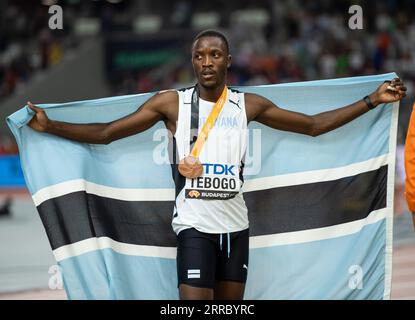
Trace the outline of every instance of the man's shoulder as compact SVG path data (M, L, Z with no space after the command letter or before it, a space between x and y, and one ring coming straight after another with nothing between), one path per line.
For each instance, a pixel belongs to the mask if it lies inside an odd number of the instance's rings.
M246 93L244 94L245 98L245 103L246 107L256 106L257 105L264 102L265 98L263 96L253 93Z
M176 108L178 105L179 97L178 99L178 94L176 90L164 90L158 92L153 96L151 97L147 103L150 108L154 108L154 110L159 110L160 112L164 112L172 108Z
M159 100L163 100L165 102L177 102L178 100L178 94L177 90L173 89L170 89L166 90L161 90L153 97Z

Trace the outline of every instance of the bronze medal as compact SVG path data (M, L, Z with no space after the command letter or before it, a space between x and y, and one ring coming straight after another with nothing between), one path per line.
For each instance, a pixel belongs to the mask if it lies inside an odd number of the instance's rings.
M198 157L190 156L188 156L181 160L179 164L178 169L181 175L185 176L187 178L191 179L199 177L203 172L203 166L200 161Z

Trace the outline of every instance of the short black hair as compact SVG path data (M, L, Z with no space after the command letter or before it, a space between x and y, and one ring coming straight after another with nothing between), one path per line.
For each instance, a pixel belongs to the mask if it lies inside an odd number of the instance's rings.
M199 39L203 37L215 37L220 38L224 43L228 54L229 52L229 46L228 41L225 35L222 33L216 30L210 29L206 30L205 30L197 34L193 40L192 45Z

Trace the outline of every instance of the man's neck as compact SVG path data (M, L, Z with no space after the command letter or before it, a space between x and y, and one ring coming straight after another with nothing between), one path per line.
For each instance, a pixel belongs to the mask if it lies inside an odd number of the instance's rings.
M222 93L225 84L222 84L215 88L206 88L200 85L198 85L199 87L200 98L204 100L212 102L216 102L218 100Z

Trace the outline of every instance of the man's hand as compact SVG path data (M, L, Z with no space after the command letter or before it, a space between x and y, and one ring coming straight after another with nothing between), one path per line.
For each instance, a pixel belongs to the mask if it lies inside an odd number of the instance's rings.
M28 126L37 131L44 132L45 132L48 126L49 121L50 121L43 109L40 108L34 105L29 101L28 104L29 108L35 112L34 116L28 124Z
M387 81L382 84L376 91L372 93L369 97L373 105L377 106L378 104L385 103L394 102L402 99L406 94L407 89L404 85L401 79L396 78L391 81Z

